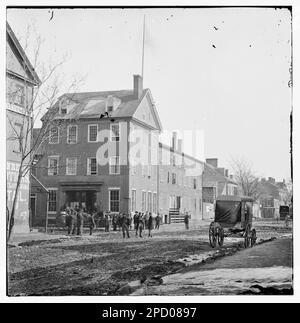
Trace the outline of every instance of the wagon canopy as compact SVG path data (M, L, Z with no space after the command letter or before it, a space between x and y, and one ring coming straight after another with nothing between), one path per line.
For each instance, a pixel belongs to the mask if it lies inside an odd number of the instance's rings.
M227 224L230 225L234 225L239 222L241 222L241 212L242 202L253 202L253 198L245 196L240 197L236 196L220 196L216 199L215 216L215 221L221 223Z

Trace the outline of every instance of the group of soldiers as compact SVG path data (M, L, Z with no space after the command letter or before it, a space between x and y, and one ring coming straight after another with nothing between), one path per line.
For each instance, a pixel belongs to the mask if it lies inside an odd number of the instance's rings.
M88 219L87 220L90 231L90 235L92 235L92 232L95 226L94 215L94 214L87 213L85 209L81 208L75 208L67 207L65 210L66 217L66 221L65 219L68 234L73 234L82 235L83 230L84 218Z
M142 238L143 236L142 234L143 230L148 230L148 237L152 237L152 231L154 227L154 221L155 223L155 229L159 229L160 225L160 215L153 216L151 212L146 212L144 213L135 211L133 217L129 214L114 215L112 221L113 229L116 230L117 226L122 230L123 238L130 238L129 230L132 229L132 222L134 227L135 232L135 236L138 237L138 236Z
M122 213L116 214L110 214L110 212L105 212L100 218L104 219L104 223L105 232L109 231L111 226L115 232L119 228L120 232L122 229L123 238L130 238L129 230L132 229L132 224L133 222L136 237L138 236L142 238L143 230L148 230L148 237L152 237L152 232L155 222L155 229L159 229L161 220L159 215L153 216L151 212L139 212L135 211L133 215L129 214ZM95 218L99 217L97 210L88 213L84 208L75 207L77 208L66 207L64 211L65 215L65 222L67 229L67 234L78 235L82 235L84 222L89 228L89 234L92 236L93 230L96 226L97 219Z

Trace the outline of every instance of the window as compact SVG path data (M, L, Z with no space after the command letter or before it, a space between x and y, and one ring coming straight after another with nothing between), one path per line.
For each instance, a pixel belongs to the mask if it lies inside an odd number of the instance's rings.
M157 193L153 193L153 213L156 214L157 214Z
M70 125L72 126L68 126L68 136L67 141L69 144L73 144L77 142L77 126L75 125Z
M59 157L55 156L51 157L49 157L48 160L48 175L51 176L58 175L58 163Z
M67 108L66 107L62 107L61 110L60 110L62 115L65 115L67 112Z
M197 182L195 177L193 180L193 188L196 189L197 187Z
M109 192L109 210L112 212L119 212L120 200L120 190L118 189L110 189Z
M98 125L88 125L88 142L97 142L98 129Z
M146 192L144 191L142 191L142 212L145 212L146 210Z
M49 143L52 144L60 143L59 142L59 130L57 126L53 127L52 127L50 131Z
M237 196L238 194L238 192L237 187L232 188L234 189L234 196Z
M199 211L201 212L202 201L203 200L199 199Z
M90 157L89 159L88 157L87 164L87 174L90 175L97 175L97 162L96 157Z
M131 200L131 211L136 211L136 190L134 189L132 189Z
M77 163L77 158L73 157L71 158L66 158L66 175L76 175Z
M14 103L20 106L24 106L25 104L25 87L22 85L17 84L15 87L14 99Z
M109 173L112 174L120 174L120 167L119 160L119 156L112 156L114 157L110 157L110 168Z
M152 192L148 192L148 200L147 211L152 212Z
M119 141L120 139L119 128L119 124L117 123L113 124L111 124L111 141Z
M170 183L170 174L171 173L167 172L167 183Z
M56 212L57 210L57 190L49 190L48 203L48 212Z
M176 184L176 173L172 173L172 184Z

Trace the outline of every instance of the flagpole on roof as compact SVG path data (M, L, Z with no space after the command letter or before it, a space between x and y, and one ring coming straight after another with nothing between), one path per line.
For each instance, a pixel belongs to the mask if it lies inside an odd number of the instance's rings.
M145 35L145 13L144 15L143 30L143 39L142 54L142 71L141 75L143 79L144 73L144 51Z

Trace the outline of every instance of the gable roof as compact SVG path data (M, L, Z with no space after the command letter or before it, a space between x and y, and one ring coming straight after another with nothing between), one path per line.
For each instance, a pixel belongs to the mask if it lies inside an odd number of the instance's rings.
M206 163L204 163L203 183L204 188L205 187L209 187L214 186L216 182L230 183L233 184L237 185L237 183L230 179L224 176L218 172L216 168Z
M7 37L10 42L19 55L18 59L21 60L24 65L26 72L30 74L31 79L29 80L32 84L37 85L41 84L41 81L38 76L28 58L13 31L10 26L8 22L6 22L6 27ZM15 74L13 71L7 71L10 73ZM19 75L18 76L22 78L24 77L20 75Z
M53 108L58 111L59 100L63 98L68 98L69 100L70 111L63 115L58 115L54 118L67 120L74 119L76 120L81 119L90 119L99 118L106 110L106 104L108 96L112 96L112 97L120 100L120 103L115 110L109 113L111 118L134 118L134 115L142 100L149 94L152 101L151 93L149 89L144 89L140 98L136 98L133 90L102 91L96 92L87 92L69 93L63 94ZM161 124L156 110L154 105L152 105L153 113L156 119L159 131L161 129ZM41 119L43 120L45 116Z

